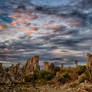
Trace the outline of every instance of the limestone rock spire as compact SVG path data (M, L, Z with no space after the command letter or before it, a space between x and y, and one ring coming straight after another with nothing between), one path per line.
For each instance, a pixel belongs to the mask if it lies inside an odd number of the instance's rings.
M39 57L40 56L36 55L32 58L32 63L31 61L33 68L34 72L35 70L39 71L40 70L39 61Z
M92 67L92 54L88 53L87 52L87 57L86 66L88 67Z

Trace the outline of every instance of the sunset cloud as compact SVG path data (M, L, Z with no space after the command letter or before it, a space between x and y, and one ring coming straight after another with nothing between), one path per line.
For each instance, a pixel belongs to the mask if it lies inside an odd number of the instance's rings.
M0 26L0 30L3 30L3 26L1 24Z
M67 7L64 6L66 8L60 8L63 6L58 7L56 7L50 8L52 7L47 8L42 6L41 9L37 10L38 7L30 5L28 3L29 0L25 0L25 7L27 7L25 10L17 8L18 5L21 4L21 0L17 0L18 2L13 4L9 2L13 1L14 0L9 0L7 4L8 7L6 7L6 3L4 2L5 7L0 6L0 11L4 11L2 12L4 13L0 12L0 60L7 61L15 62L19 62L24 63L26 59L26 58L31 57L36 54L38 54L40 57L41 62L45 61L46 60L50 62L61 63L72 64L72 62L76 59L77 59L81 62L85 63L85 60L84 53L92 51L92 27L91 19L92 11L89 11L87 7L85 7L85 6L81 8L79 7L81 2L76 6L73 4L75 4L75 0L72 4L71 6L70 2ZM32 1L37 1L36 4L40 1L38 0L34 0ZM58 3L57 0L55 0L56 2L54 3L55 5ZM16 5L16 9L15 7L14 9L14 5ZM44 2L44 0L40 0L43 2ZM48 0L49 2L51 1L49 0ZM64 0L63 0L64 2L66 1ZM52 3L50 4L51 6L52 4ZM68 2L71 0L67 1ZM71 7L68 6L70 5ZM85 10L86 8L86 12Z
M14 19L11 24L14 24L12 25L16 27L17 25L17 23Z

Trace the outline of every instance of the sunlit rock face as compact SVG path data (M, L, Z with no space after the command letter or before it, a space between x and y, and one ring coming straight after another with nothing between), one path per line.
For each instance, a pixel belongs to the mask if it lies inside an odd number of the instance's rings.
M31 63L31 59L27 59L27 60L22 69L23 72L27 74L28 74L33 71L33 67Z
M0 60L3 61L21 63L19 64L23 65L26 59L26 58L31 57L35 55L39 55L40 57L40 65L45 61L53 62L56 64L54 65L59 65L63 63L67 65L73 65L73 60L78 60L80 64L84 64L86 60L85 53L90 52L92 51L92 19L92 1L90 0L52 0L54 1L48 0L9 0L7 3L7 0L0 0Z
M32 63L33 69L35 72L35 70L39 71L40 70L39 61L39 56L35 55L37 56L34 56L32 59Z
M86 64L88 67L92 67L92 54L88 53L87 56L87 60Z
M49 70L49 63L48 62L44 62L44 70L47 71Z
M54 63L50 63L50 65L48 62L44 62L44 69L43 67L44 70L49 72L54 73L54 67L55 67Z
M39 61L39 56L35 56L31 58L33 59L32 60L29 58L27 59L25 64L23 65L22 70L24 72L26 73L24 74L29 74L34 71L39 71L40 70Z
M55 68L54 63L50 63L49 68L49 72L54 73L54 66Z

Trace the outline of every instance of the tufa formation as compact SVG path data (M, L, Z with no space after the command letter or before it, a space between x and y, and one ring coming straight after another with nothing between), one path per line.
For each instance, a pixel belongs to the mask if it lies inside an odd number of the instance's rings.
M32 59L29 58L27 59L25 64L21 67L20 68L20 64L16 64L14 67L13 63L10 67L6 68L5 69L2 65L2 63L0 63L0 84L4 84L7 85L5 84L9 85L10 83L10 85L14 83L14 84L17 83L23 83L24 81L24 76L26 76L34 73L34 71L36 71L40 72L39 57L40 56L34 55L36 56L32 57ZM55 70L54 72L55 67L54 63L50 63L50 65L48 62L44 62L43 69L44 70L52 74L55 74ZM87 55L87 59L86 66L88 67L92 67L92 56L89 52ZM61 76L62 72L57 71L56 76L57 77ZM74 62L77 68L78 65L78 61L76 59ZM64 66L64 64L61 64L60 70L61 69L62 70ZM75 72L74 73L75 75Z
M86 63L87 67L92 67L92 54L88 53L87 54L87 62Z

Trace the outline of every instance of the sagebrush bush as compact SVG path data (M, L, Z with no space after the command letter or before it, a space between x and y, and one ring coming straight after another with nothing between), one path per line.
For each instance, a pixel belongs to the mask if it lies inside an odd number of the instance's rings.
M40 79L51 80L53 78L53 74L50 73L50 72L43 70L42 69L39 73L39 77Z
M80 75L86 71L86 66L80 66L82 65L79 66L75 68L75 72L79 73L77 74Z
M85 74L87 76L87 80L91 82L92 82L92 67L87 67Z
M66 68L62 68L61 67L60 72L63 73L67 72L67 69Z
M66 67L66 72L72 73L73 72L73 68L69 67L67 69Z
M39 82L40 84L45 85L49 82L48 81L43 79L42 78Z
M74 72L71 73L71 77L73 81L78 79L78 74L75 70L74 67L72 71Z
M65 72L66 73L63 73L61 77L58 78L58 81L64 84L65 83L69 81L70 79L71 81L71 75L70 77L69 73Z
M54 69L55 74L60 71L60 67L56 66Z
M39 77L39 71L35 70L33 74L34 75L34 79L37 80Z
M26 82L32 82L38 79L39 77L39 72L35 71L34 72L33 74L26 75L24 78Z
M24 78L25 82L30 82L34 79L33 75L29 74L31 75L26 75Z
M8 72L9 70L9 68L5 68L5 71Z
M69 87L74 88L80 84L76 82L74 82L69 85L71 86Z
M79 83L85 82L86 78L87 79L86 75L82 75L79 79Z
M66 81L66 79L62 76L58 78L58 81L64 84Z
M66 72L62 75L66 80L70 80L71 78L71 77L68 72Z

